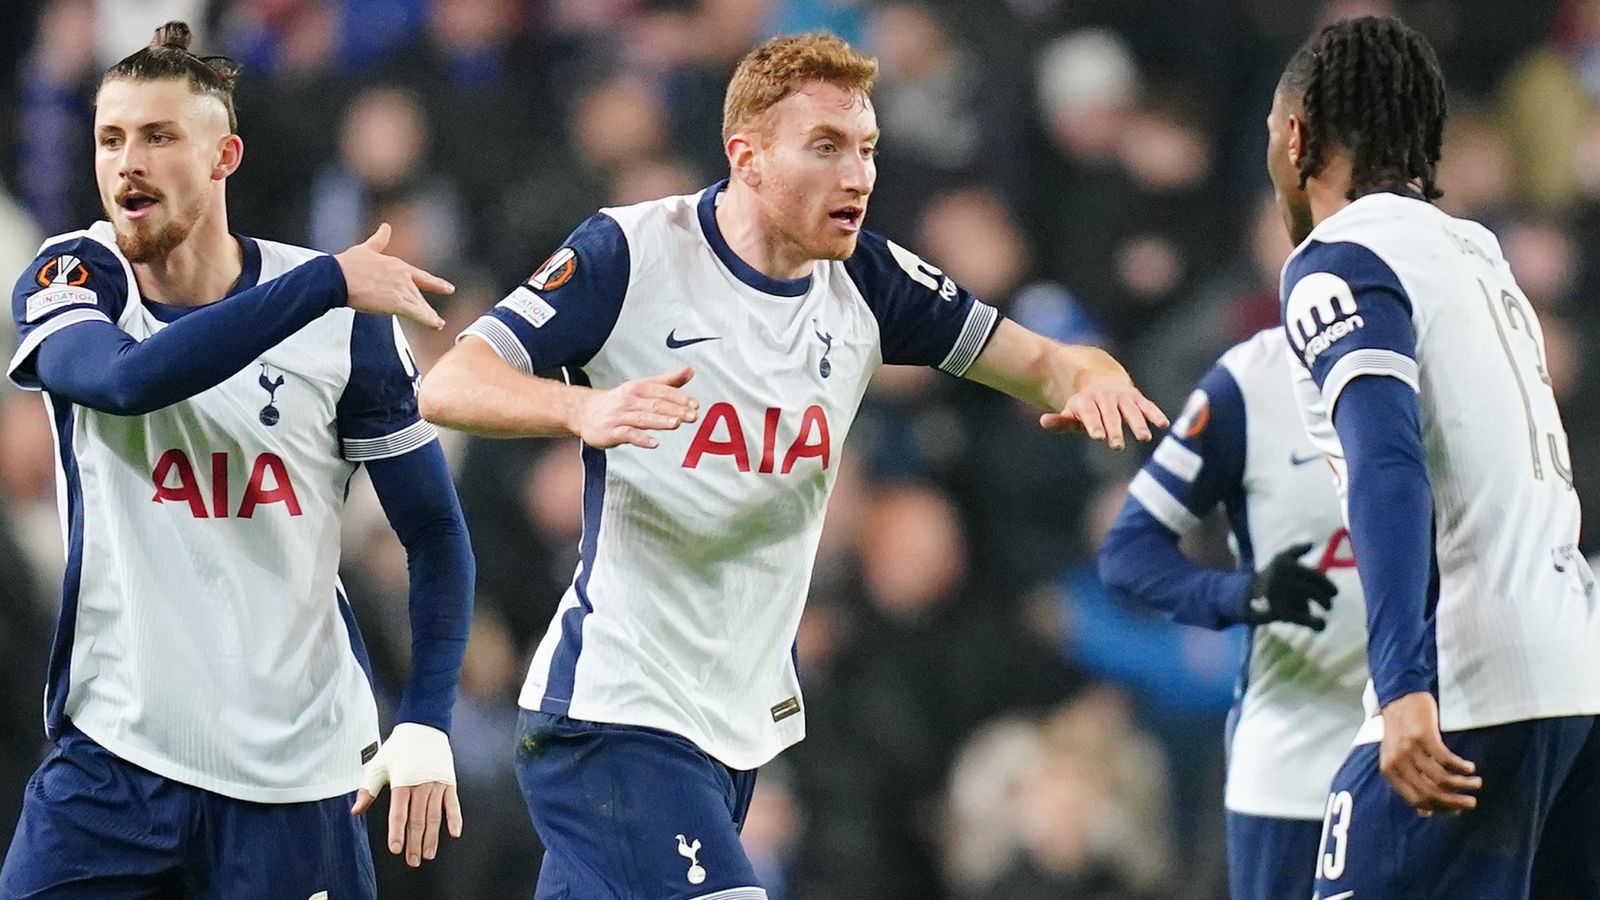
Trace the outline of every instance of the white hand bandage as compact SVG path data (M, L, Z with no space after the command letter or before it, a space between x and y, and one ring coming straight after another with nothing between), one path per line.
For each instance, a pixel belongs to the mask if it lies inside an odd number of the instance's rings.
M369 794L377 795L387 783L399 787L435 782L454 785L456 781L452 753L447 734L437 729L416 723L399 723L375 755L364 767L362 786Z

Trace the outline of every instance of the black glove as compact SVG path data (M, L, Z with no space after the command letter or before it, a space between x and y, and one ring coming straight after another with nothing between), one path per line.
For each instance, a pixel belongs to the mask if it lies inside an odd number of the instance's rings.
M1301 543L1281 551L1251 579L1242 609L1243 622L1254 625L1280 621L1302 625L1319 632L1326 628L1326 620L1314 613L1315 607L1320 606L1325 613L1337 591L1336 586L1321 572L1297 561L1313 548L1311 543Z

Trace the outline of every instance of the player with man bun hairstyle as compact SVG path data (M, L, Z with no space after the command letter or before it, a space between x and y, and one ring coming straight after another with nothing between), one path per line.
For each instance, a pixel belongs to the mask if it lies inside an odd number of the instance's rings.
M244 153L232 101L236 69L227 59L193 55L189 27L176 21L106 72L96 96L94 172L107 219L48 240L15 285L12 312L22 340L6 371L19 387L40 392L57 437L57 473L68 560L45 694L45 728L55 748L32 778L0 878L0 897L372 897L376 887L362 810L391 782L390 847L416 865L435 854L442 818L453 835L461 830L447 730L472 606L473 563L455 494L433 428L418 417L415 367L395 315L440 327L420 291L449 292L450 284L384 253L389 226L337 257L231 232L224 189ZM363 464L410 559L413 666L390 738L382 743L364 648L338 578L340 522L350 479Z

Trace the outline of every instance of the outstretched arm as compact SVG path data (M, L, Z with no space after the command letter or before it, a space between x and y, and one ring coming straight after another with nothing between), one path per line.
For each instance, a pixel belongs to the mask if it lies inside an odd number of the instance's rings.
M390 230L385 224L367 241L335 257L323 256L306 262L286 274L189 313L148 338L137 341L102 315L55 331L36 349L34 367L42 387L77 404L117 415L143 415L194 396L226 380L273 347L331 309L346 304L358 310L383 314L403 314L435 329L443 323L422 298L419 288L447 293L454 290L450 284L384 253Z
M1083 430L1092 439L1105 441L1112 449L1123 449L1125 425L1140 442L1152 440L1151 426L1165 427L1169 422L1160 409L1137 390L1125 369L1104 351L1093 347L1062 344L1036 334L1010 320L1002 320L980 355L963 376L1048 411L1040 419L1041 426L1052 431Z
M223 382L292 334L346 300L345 281L333 257L320 257L303 264L291 272L220 302L196 310L142 341L134 338L109 321L87 321L63 329L43 341L36 353L37 378L46 390L78 404L104 412L128 416L142 415L181 401Z
M487 437L541 437L577 435L590 445L602 449L626 443L651 449L659 443L649 430L671 430L698 418L698 401L681 389L693 375L691 367L627 383L602 391L524 374L504 360L487 341L470 332L434 366L422 383L419 399L422 416L433 423Z

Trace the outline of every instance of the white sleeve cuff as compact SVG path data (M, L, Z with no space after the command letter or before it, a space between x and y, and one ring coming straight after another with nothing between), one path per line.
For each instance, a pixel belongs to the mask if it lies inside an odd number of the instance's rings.
M484 315L463 331L457 340L472 336L486 341L500 357L527 375L534 376L534 368L530 355L512 330L500 320L491 315Z
M355 439L347 438L341 440L343 457L349 462L360 462L384 459L402 455L426 445L439 437L434 425L424 420L419 420L397 431L380 437Z
M1383 349L1360 349L1346 354L1334 363L1323 383L1321 391L1326 407L1331 413L1335 408L1338 397L1349 383L1357 377L1364 375L1382 375L1396 378L1419 393L1419 368L1416 360L1394 351Z
M1129 494L1139 501L1155 518L1180 535L1186 534L1199 526L1200 520L1152 476L1146 471L1141 470L1130 483Z
M958 377L962 376L983 351L1000 317L995 307L974 299L960 334L944 360L938 365L939 369Z

